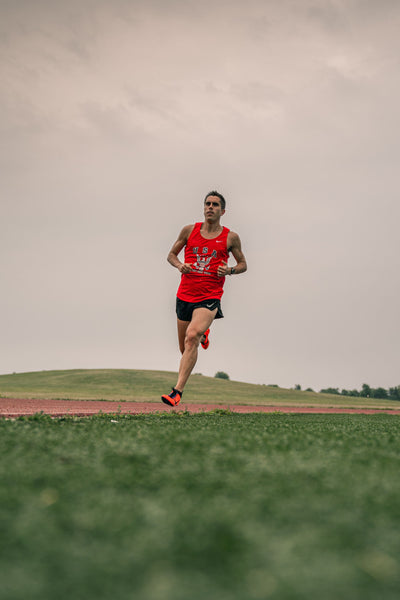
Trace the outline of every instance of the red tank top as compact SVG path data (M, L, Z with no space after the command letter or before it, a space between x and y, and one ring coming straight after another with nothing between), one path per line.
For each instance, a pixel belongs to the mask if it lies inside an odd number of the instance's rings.
M182 300L189 302L198 302L210 299L220 299L223 294L223 288L226 277L218 277L217 272L217 268L222 261L228 262L229 254L227 247L227 237L229 232L228 228L224 227L220 235L212 239L207 239L202 236L200 232L202 223L196 223L188 239L185 249L185 255L184 262L192 264L192 272L181 276L181 282L177 293L177 297Z

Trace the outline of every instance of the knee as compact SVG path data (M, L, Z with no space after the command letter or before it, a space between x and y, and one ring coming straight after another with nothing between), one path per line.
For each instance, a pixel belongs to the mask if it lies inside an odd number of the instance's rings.
M185 348L187 347L198 346L203 332L198 331L194 328L188 328L185 339Z

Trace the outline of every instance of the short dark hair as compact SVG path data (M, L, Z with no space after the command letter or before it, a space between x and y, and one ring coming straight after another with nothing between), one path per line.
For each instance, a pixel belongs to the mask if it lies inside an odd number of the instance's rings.
M205 203L208 197L213 196L217 197L220 199L221 205L222 210L225 210L226 203L225 199L222 194L214 190L215 191L210 191L206 196L204 200L204 204Z

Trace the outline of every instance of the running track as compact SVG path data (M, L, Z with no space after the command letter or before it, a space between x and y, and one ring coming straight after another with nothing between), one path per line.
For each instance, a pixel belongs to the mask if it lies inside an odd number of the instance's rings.
M176 408L171 408L161 403L145 402L125 402L60 400L36 399L14 399L0 398L0 417L13 418L32 415L42 412L53 417L72 416L91 416L99 413L122 414L135 414L167 412L181 412L186 410L192 413L196 413L219 409L228 409L236 413L271 413L275 412L288 413L304 413L327 414L339 413L356 414L370 414L381 413L393 415L400 415L400 409L387 410L383 409L349 408L317 407L267 406L197 404L184 403Z

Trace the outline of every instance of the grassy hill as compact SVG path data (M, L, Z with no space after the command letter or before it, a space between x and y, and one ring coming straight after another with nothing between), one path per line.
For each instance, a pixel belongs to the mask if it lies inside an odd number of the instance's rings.
M169 390L176 381L176 373L170 372L143 370L112 369L80 370L46 371L0 375L0 397L11 398L33 398L107 400L119 402L128 401L142 401L159 402L161 394ZM186 388L184 398L186 402L195 403L241 404L254 405L361 407L399 409L399 403L387 400L348 397L287 389L264 385L258 385L219 379L198 375L192 375Z

